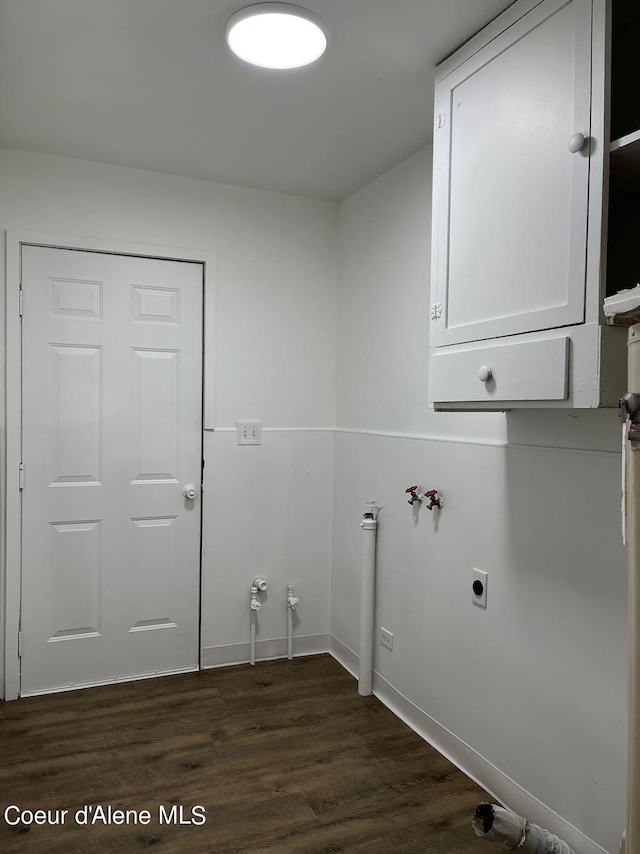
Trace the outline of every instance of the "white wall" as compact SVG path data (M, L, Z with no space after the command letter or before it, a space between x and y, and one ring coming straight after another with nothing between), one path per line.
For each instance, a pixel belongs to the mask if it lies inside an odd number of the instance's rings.
M618 421L615 412L434 413L427 405L429 312L430 158L428 147L340 204L341 286L339 312L332 619L337 654L353 668L359 644L360 519L364 500L380 500L376 625L394 632L393 652L374 644L375 692L511 806L568 838L580 852L617 849L625 818L626 681L626 568L620 537L620 465ZM447 504L440 515L407 505L406 486L441 489ZM489 572L487 611L471 603L471 571L474 566Z
M0 151L0 227L214 251L216 257L215 310L215 376L206 380L215 384L215 431L206 431L203 636L205 665L248 659L250 582L259 573L270 581L268 600L259 615L258 655L286 653L286 584L293 583L302 602L296 616L296 631L311 649L326 648L329 629L333 436L335 384L337 204L25 152ZM239 417L263 420L262 446L237 448L234 424Z
M510 804L567 837L582 852L615 850L624 821L626 677L626 617L625 556L619 541L619 472L618 433L615 413L438 414L427 407L430 151L426 148L347 200L337 209L336 204L22 152L0 151L0 228L25 229L210 250L216 252L215 430L206 435L204 644L206 665L247 659L247 583L261 571L272 583L259 619L263 653L283 654L285 584L293 582L302 600L297 626L300 650L321 648L329 631L333 509L333 565L331 627L338 655L352 667L357 649L362 504L373 497L381 502L377 621L396 634L394 651L375 647L376 691L384 700ZM439 516L410 508L403 490L415 483L444 492L447 506ZM262 418L265 429L262 447L237 448L233 430L236 418ZM470 573L473 565L489 571L489 608L483 612L470 603ZM339 223L341 289L336 294ZM333 432L338 347L337 432Z

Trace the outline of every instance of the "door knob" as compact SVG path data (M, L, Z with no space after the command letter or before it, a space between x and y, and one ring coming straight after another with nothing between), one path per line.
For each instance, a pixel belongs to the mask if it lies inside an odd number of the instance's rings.
M571 153L578 153L584 148L586 140L585 136L581 133L575 133L571 138L569 142L568 148Z
M186 484L183 488L183 493L186 498L192 500L196 498L197 492L196 486L193 484Z
M489 381L492 377L492 369L484 364L479 370L478 375L481 382L485 383Z

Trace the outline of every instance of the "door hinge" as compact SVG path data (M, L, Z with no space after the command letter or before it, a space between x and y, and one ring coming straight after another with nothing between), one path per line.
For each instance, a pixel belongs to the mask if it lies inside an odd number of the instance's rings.
M19 466L19 489L22 490L24 489L24 464L21 463Z
M18 657L21 658L22 656L22 630L18 631Z
M20 284L19 291L19 316L23 316L23 292L22 287Z

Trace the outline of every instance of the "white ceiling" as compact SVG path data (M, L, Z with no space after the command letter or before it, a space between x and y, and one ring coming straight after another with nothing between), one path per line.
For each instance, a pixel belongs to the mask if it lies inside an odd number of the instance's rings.
M427 143L431 137L433 66L509 5L511 0L309 0L302 3L322 17L329 29L329 49L316 65L292 71L263 70L244 64L230 53L224 41L225 22L234 11L249 4L249 0L0 0L0 145L247 186L330 199L342 199Z

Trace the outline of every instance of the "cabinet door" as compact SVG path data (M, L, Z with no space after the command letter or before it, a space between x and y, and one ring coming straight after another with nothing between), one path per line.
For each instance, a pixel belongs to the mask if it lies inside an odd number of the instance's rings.
M584 305L590 137L591 55L591 0L544 0L439 81L435 94L434 173L434 251L432 305L436 346L467 342L584 322ZM579 132L586 137L584 147L570 152L570 139Z

